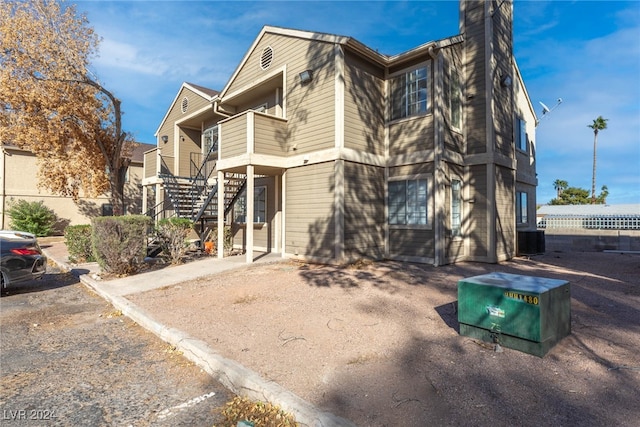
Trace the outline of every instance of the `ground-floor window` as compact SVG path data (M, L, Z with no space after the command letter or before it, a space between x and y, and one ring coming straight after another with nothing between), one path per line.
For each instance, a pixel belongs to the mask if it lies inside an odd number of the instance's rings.
M528 196L526 192L522 192L518 191L516 194L516 224L526 224L528 221L527 209L528 201Z
M267 197L267 190L266 186L259 186L254 188L254 214L253 223L262 223L266 222L266 214L267 207L266 203ZM246 223L246 187L238 197L234 210L235 214L235 223Z
M388 181L388 208L389 216L388 220L390 225L428 225L428 180L426 179L396 179Z
M451 229L452 237L457 237L461 236L462 199L461 196L461 181L454 178L451 182Z

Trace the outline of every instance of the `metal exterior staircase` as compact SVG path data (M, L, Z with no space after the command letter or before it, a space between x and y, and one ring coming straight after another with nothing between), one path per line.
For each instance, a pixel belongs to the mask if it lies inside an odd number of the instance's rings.
M212 184L212 176L216 170L215 153L217 149L217 140L210 145L209 151L204 155L200 153L192 153L190 157L190 177L178 177L168 172L167 167L158 175L163 181L163 186L176 216L189 219L195 222L207 220L216 221L218 216L217 207L217 201L218 183ZM246 178L244 174L232 173L224 173L224 216L228 213L246 183ZM154 219L160 216L165 217L164 212L157 212L157 206L153 208L155 214Z

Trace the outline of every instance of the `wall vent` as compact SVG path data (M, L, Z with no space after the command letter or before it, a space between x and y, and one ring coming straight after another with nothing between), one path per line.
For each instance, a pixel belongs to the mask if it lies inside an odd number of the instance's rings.
M268 46L263 49L260 61L260 67L264 70L268 69L270 66L272 62L273 58L273 49L269 46Z

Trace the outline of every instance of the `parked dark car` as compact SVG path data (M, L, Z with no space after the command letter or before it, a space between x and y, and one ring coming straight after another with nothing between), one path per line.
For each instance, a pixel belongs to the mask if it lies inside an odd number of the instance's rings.
M35 236L30 233L16 231L0 230L0 290L3 294L10 286L20 282L41 278L45 273L47 261L46 257L44 256Z

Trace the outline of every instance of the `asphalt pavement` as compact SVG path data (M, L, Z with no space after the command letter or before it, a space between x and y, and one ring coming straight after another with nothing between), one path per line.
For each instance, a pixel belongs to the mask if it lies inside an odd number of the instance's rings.
M180 351L144 330L82 284L76 276L50 265L42 279L18 284L10 288L7 295L0 300L0 340L2 350L0 360L0 426L96 426L100 425L173 426L210 426L222 421L221 411L233 396L229 390L192 362L182 357Z
M352 422L323 411L277 384L263 378L258 374L234 361L223 357L207 343L189 336L182 331L168 327L156 320L157 316L140 308L130 301L127 296L153 289L161 288L192 279L225 271L247 267L244 256L232 256L221 259L210 257L180 265L156 269L128 277L105 280L100 277L100 267L95 263L73 265L69 263L67 247L61 239L48 239L40 243L50 262L79 276L81 282L112 304L114 308L144 328L150 331L175 348L235 394L257 401L266 401L279 406L284 410L293 414L299 424L316 427L355 426ZM265 254L256 256L254 263L278 262L283 259L276 254Z

